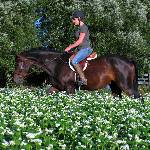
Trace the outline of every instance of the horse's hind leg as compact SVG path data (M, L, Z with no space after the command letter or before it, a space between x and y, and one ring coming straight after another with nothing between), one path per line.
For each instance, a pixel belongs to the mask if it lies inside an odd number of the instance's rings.
M138 90L139 89L137 89L133 87L130 89L126 90L128 95L131 96L132 96L136 99L139 98L140 99L142 104L144 104L144 99L140 94Z
M144 104L144 100L142 96L140 95L139 91L134 89L135 88L130 88L132 89L127 89L126 92L129 96L133 96L135 100L136 99L139 98L139 100L140 100L142 104Z
M140 95L138 91L136 91L132 88L126 88L125 91L126 94L130 96L133 96L135 99L140 97Z
M122 91L114 81L111 81L111 84L109 85L111 89L112 93L112 94L114 97L119 96L119 98L122 98L122 94L121 96Z
M133 94L135 99L138 98L140 98L140 94L138 90L134 90L133 88Z
M128 82L130 81L126 82L126 80L123 82L124 81L116 83L118 84L118 85L122 90L123 91L129 96L133 96L135 98L139 98L140 96L138 89L138 88L135 87L132 81Z

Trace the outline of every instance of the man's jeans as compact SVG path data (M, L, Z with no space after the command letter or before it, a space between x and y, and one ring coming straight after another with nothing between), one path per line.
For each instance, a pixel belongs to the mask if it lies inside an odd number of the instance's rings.
M73 65L77 64L81 61L85 59L87 57L92 53L92 49L90 48L86 48L79 50L73 59L72 62Z

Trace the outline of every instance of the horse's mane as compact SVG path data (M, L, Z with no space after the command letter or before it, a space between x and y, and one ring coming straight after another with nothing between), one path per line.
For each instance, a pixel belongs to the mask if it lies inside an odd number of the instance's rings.
M49 48L39 47L37 48L32 48L28 50L24 51L24 53L29 54L59 54L61 53L52 48Z
M17 55L17 57L24 57L28 59L35 59L33 60L38 59L43 56L54 55L58 55L62 54L54 49L50 48L39 47L37 48L32 48L28 50L26 50Z

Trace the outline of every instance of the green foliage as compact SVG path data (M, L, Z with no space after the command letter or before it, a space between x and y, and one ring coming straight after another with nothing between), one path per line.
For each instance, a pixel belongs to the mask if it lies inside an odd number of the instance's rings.
M1 1L0 4L1 21L0 24L1 28L0 29L0 46L1 44L0 58L1 62L8 66L8 72L12 72L14 69L14 60L15 54L30 48L33 47L37 47L41 45L40 41L38 40L34 26L34 22L37 18L35 11L38 8L46 8L47 10L46 14L52 21L49 32L51 45L59 51L63 51L68 45L74 41L74 28L71 24L70 17L74 9L81 9L85 11L87 17L86 22L89 27L90 31L90 36L92 44L93 49L100 55L110 54L110 53L123 55L134 58L140 65L140 72L149 72L149 62L145 64L145 62L149 61L150 46L149 39L150 41L149 25L148 21L149 17L149 0L121 0L102 0L104 1L96 0L35 0L37 1L31 0L10 0L8 1ZM145 57L147 59L144 61Z
M33 149L37 150L42 149L67 149L65 150L74 149L81 150L92 149L96 150L99 149L132 149L130 150L140 149L149 150L150 128L150 100L149 102L150 94L148 93L144 94L145 107L142 106L140 101L124 96L123 99L113 98L108 92L104 91L87 92L81 91L71 96L67 95L63 92L51 95L47 95L45 90L41 89L32 90L26 89L1 89L0 92L0 138L0 149Z

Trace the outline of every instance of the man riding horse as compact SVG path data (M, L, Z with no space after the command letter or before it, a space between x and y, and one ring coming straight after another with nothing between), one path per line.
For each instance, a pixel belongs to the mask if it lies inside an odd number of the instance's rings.
M90 47L89 32L88 27L85 25L84 20L85 16L83 12L78 10L74 12L72 16L72 22L75 26L79 26L78 27L75 33L76 39L76 41L72 44L68 46L65 50L67 52L74 48L77 48L78 50L77 54L75 56L72 60L72 63L74 67L78 73L80 77L81 80L80 83L81 84L87 85L87 79L86 79L83 71L79 63L80 62L90 55L92 52L91 45Z
M122 97L122 92L125 92L129 96L134 96L134 98L140 98L140 94L138 90L137 70L136 63L131 59L115 55L104 56L98 57L88 62L88 67L83 72L79 64L83 60L91 55L92 51L90 44L88 27L84 23L83 18L84 20L84 15L82 11L76 11L73 13L72 20L73 24L79 27L76 32L76 38L77 38L76 42L68 46L64 51L69 52L73 48L77 47L78 51L74 58L72 59L72 63L75 69L78 73L80 77L83 90L87 90L91 91L103 88L109 84L113 95L116 96ZM49 51L47 48L43 48L33 48L29 50L21 53L16 56L16 68L14 74L14 82L18 84L22 83L24 79L28 76L28 72L32 65L34 65L42 69L48 73L50 78L51 87L49 91L51 93L61 91L67 91L68 94L73 94L78 87L80 86L76 84L76 74L69 66L67 62L71 55L68 53L61 53Z

